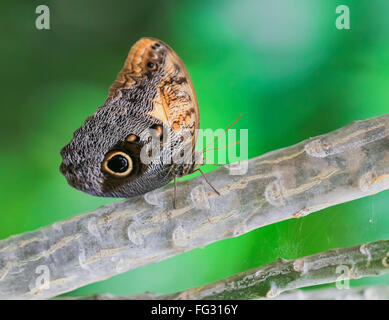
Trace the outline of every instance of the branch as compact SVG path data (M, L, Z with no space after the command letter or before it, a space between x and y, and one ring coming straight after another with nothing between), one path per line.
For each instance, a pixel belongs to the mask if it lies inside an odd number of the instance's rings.
M385 286L373 286L371 287L358 287L346 289L342 289L332 288L309 290L298 290L280 295L276 300L389 300L389 287Z
M389 300L389 287L385 286L372 286L370 287L357 287L341 289L333 288L302 290L294 290L290 292L286 292L275 298L258 298L261 299L284 300ZM107 293L105 294L99 294L83 296L69 296L54 298L56 300L118 300L151 299L156 300L158 296L146 295L147 298L141 295L135 296L117 296Z
M91 300L136 300L140 299L157 300L188 300L243 299L274 298L283 292L294 289L339 281L340 289L329 289L302 291L281 295L279 299L332 299L336 298L343 299L349 297L374 297L372 290L368 291L360 289L352 292L347 289L347 280L370 276L376 276L389 272L389 240L368 243L348 248L331 250L317 254L292 260L279 259L265 266L249 270L208 285L171 294L161 295L149 293L124 297L120 297L107 294L103 294L81 297L72 297L64 299ZM381 295L389 296L389 288L379 291ZM375 288L375 293L380 289Z
M104 206L94 211L30 232L0 241L0 298L17 299L50 298L93 282L99 281L140 266L157 262L177 254L227 238L241 235L259 227L294 217L300 217L323 208L376 193L389 188L389 115L355 122L350 125L325 135L309 139L293 146L272 152L245 162L240 166L230 165L210 173L208 178L222 195L218 197L200 177L180 182L178 196L178 209L172 210L173 187L169 185L148 194ZM247 173L241 174L245 163L248 167Z

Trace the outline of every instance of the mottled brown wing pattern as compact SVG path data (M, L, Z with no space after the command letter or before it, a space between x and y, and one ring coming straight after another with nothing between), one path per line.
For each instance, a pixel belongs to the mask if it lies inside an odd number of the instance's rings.
M175 151L163 149L161 156L147 165L140 162L140 153L143 147L148 146L148 140L141 135L149 128L167 127L167 133L178 152L185 145L190 144L193 151L197 140L197 130L199 126L199 113L197 101L191 80L183 63L174 51L160 40L149 38L141 38L131 49L122 69L109 89L109 93L104 105L98 108L94 114L86 119L84 123L74 134L72 141L61 150L63 161L60 168L71 186L88 193L99 196L116 197L127 197L147 192L166 184L176 175L188 174L194 168L194 164L184 166L164 163L161 159ZM190 134L188 139L182 140L180 132L184 130L188 130Z
M119 73L116 80L109 89L109 95L107 99L118 99L121 95L122 90L127 90L137 85L138 80L142 78L149 68L147 65L150 61L161 66L161 75L160 82L156 85L157 91L153 101L153 109L148 112L149 115L159 120L165 125L169 125L174 131L185 130L189 130L192 136L192 145L193 151L197 140L197 133L196 129L199 129L200 122L198 104L192 82L184 64L175 52L167 45L159 40L151 38L143 38L134 44L129 53L122 70ZM166 50L164 55L159 55L155 52L160 48Z

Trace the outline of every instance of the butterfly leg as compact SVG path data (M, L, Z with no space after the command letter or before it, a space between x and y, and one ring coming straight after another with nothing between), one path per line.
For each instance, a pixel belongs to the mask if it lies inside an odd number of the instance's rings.
M173 198L174 196L173 203L173 208L176 209L176 205L177 191L177 179L175 175L174 176L174 193Z
M197 168L194 172L199 171L209 186L213 189L216 194L220 196L220 194L218 190L210 183L206 176L201 169Z

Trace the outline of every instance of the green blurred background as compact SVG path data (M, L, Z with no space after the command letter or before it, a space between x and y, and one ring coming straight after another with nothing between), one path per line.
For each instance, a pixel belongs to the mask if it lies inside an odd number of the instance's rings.
M70 140L75 129L105 101L108 88L121 68L130 47L139 37L148 36L159 38L174 48L186 64L196 90L200 108L202 128L225 128L242 112L242 117L234 128L249 128L249 158L296 143L306 138L328 132L354 121L388 113L389 89L389 0L336 1L326 0L298 0L162 1L10 1L0 1L1 114L0 183L1 210L0 239L35 229L93 209L116 200L93 197L71 188L58 170L61 159L58 151ZM77 295L104 292L126 295L150 291L166 293L202 285L272 261L280 257L290 259L337 247L344 247L381 239L389 239L389 190L373 196L323 210L303 218L286 221L259 229L242 236L212 244L155 264L142 267L104 281L86 286L71 293ZM36 30L35 25L35 7L40 4L47 4L51 11L51 30ZM349 5L351 13L351 30L335 29L335 7L341 4ZM352 285L389 283L389 275L353 281Z

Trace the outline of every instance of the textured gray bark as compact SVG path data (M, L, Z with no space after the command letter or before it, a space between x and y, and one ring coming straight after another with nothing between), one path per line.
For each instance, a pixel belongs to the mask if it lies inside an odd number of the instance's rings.
M260 298L260 300L266 299L269 300L389 300L389 287L383 286L374 286L370 287L358 287L346 289L339 289L335 288L321 289L299 290L294 290L290 292L286 292L275 298ZM65 297L55 298L53 299L64 300L133 300L134 297L117 296L110 294L95 294L97 295L85 296ZM151 298L156 299L156 296ZM141 299L141 296L137 297Z
M274 298L258 298L261 300L265 299L270 300L389 300L389 287L385 286L373 286L369 287L354 287L342 289L333 288L301 290L294 290L283 293L281 295ZM53 298L60 300L123 300L146 299L154 300L159 299L158 295L116 296L111 294L95 294L97 295Z
M172 209L173 189L170 185L146 195L107 205L96 210L40 229L0 241L0 298L16 299L49 298L90 283L95 282L143 265L157 262L182 252L223 239L240 235L259 227L294 217L300 217L324 208L379 192L389 187L389 114L375 118L357 122L328 134L309 139L293 146L272 152L247 161L248 169L244 175L237 166L231 165L208 174L208 178L222 195L218 197L200 177L181 182L178 191L178 209Z
M340 289L334 288L311 290L297 290L289 293L282 294L275 299L280 300L389 300L389 287L385 286L376 286L372 287L358 287L346 289Z
M369 276L376 276L389 272L389 241L377 241L352 247L332 250L290 261L281 259L267 265L234 275L223 280L200 287L176 293L164 295L149 293L124 297L117 297L107 294L73 298L73 299L104 300L116 299L127 300L147 299L152 300L184 300L243 299L273 298L278 296L283 292L294 289L315 285L337 282L338 288L332 289L336 294L327 289L329 295L326 297L325 290L298 291L290 294L281 295L279 299L326 299L330 299L352 297L349 289L349 280ZM359 291L353 293L354 297L358 295L359 299L366 298L373 298L372 291ZM389 295L389 290L380 290L381 298L384 294ZM378 293L378 287L375 292Z

